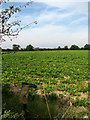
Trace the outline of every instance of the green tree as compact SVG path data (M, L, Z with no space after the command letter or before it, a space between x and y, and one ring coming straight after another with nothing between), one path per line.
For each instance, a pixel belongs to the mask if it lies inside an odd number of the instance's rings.
M18 51L20 47L20 45L14 44L13 45L13 49L14 51Z
M34 49L37 51L39 51L41 49L38 47Z
M90 50L90 44L86 44L84 47L85 50Z
M33 51L34 49L35 48L31 45L28 45L26 48L27 51Z
M58 46L57 50L61 50L61 48L62 47Z
M81 50L84 50L83 46L82 48L81 46Z
M68 46L64 46L64 50L68 50Z
M70 50L79 50L80 48L76 45L72 45L70 48Z

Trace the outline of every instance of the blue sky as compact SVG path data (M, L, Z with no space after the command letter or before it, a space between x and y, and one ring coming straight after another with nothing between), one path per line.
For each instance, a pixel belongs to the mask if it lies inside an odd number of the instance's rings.
M46 0L46 1L44 0L44 2L41 0L35 0L29 7L20 9L23 10L18 14L17 15L17 19L18 19L22 20L21 25L23 26L32 22L37 21L38 23L37 25L33 24L29 27L28 27L21 31L21 32L16 39L13 39L13 41L10 41L10 40L6 38L7 40L6 42L2 43L2 47L5 48L12 48L13 43L14 44L18 44L21 45L22 48L24 48L28 45L31 44L35 47L39 47L44 48L42 47L50 48L54 48L60 46L62 47L66 45L69 47L73 44L75 44L81 47L88 43L88 2L60 2L57 0L53 2L53 0L50 1L52 1L51 3ZM17 6L25 3L21 2L15 2L11 3L11 2L4 6L3 4L2 8L6 7L11 4L13 4ZM14 16L11 20L12 21L16 20L15 19Z

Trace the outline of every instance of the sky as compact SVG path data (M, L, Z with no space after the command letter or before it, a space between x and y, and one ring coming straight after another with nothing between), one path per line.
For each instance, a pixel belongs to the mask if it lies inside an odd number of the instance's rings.
M36 49L36 47L45 48L57 48L58 46L63 47L67 45L69 47L73 44L80 46L78 47L83 47L84 45L88 43L88 0L78 0L78 3L77 0L72 0L72 3L70 0L67 2L64 0L63 1L65 2L63 2L59 0L34 0L31 5L26 8L22 8L20 13L18 14L16 19L18 19L22 21L21 24L21 26L25 26L26 24L33 23L30 25L31 26L26 28L21 31L17 38L16 38L11 41L6 37L5 38L6 40L7 41L2 43L2 48L12 48L13 43L14 44L18 44L22 47L20 48L25 48L26 46L30 44L34 46ZM12 4L16 6L26 4L24 3L19 0L15 2L10 2L4 5L2 5L2 9L6 8L10 5ZM14 16L10 21L11 22L15 20ZM37 20L38 24L34 24L33 22Z

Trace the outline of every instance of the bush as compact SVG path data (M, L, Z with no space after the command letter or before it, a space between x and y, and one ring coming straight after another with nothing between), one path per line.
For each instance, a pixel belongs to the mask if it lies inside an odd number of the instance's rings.
M18 115L18 113L11 112L10 109L8 112L7 110L3 112L5 113L2 115L2 119L12 119L10 120L15 119L16 119Z

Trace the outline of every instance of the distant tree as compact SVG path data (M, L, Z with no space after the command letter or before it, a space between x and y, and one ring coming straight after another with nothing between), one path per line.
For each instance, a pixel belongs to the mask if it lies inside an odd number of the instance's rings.
M90 44L86 44L84 47L85 50L90 50Z
M41 49L38 47L34 49L36 50L34 51L39 51Z
M19 49L22 51L24 51L24 48Z
M13 49L14 51L18 51L20 47L20 45L13 44Z
M70 50L79 50L80 48L76 45L72 45L70 48Z
M82 48L81 46L81 50L84 50L83 46Z
M64 50L68 50L68 46L64 46Z
M7 48L6 51L12 51L12 49Z
M62 47L58 46L57 50L61 50L61 48Z
M31 45L28 45L26 48L27 51L33 51L34 49L35 48Z

